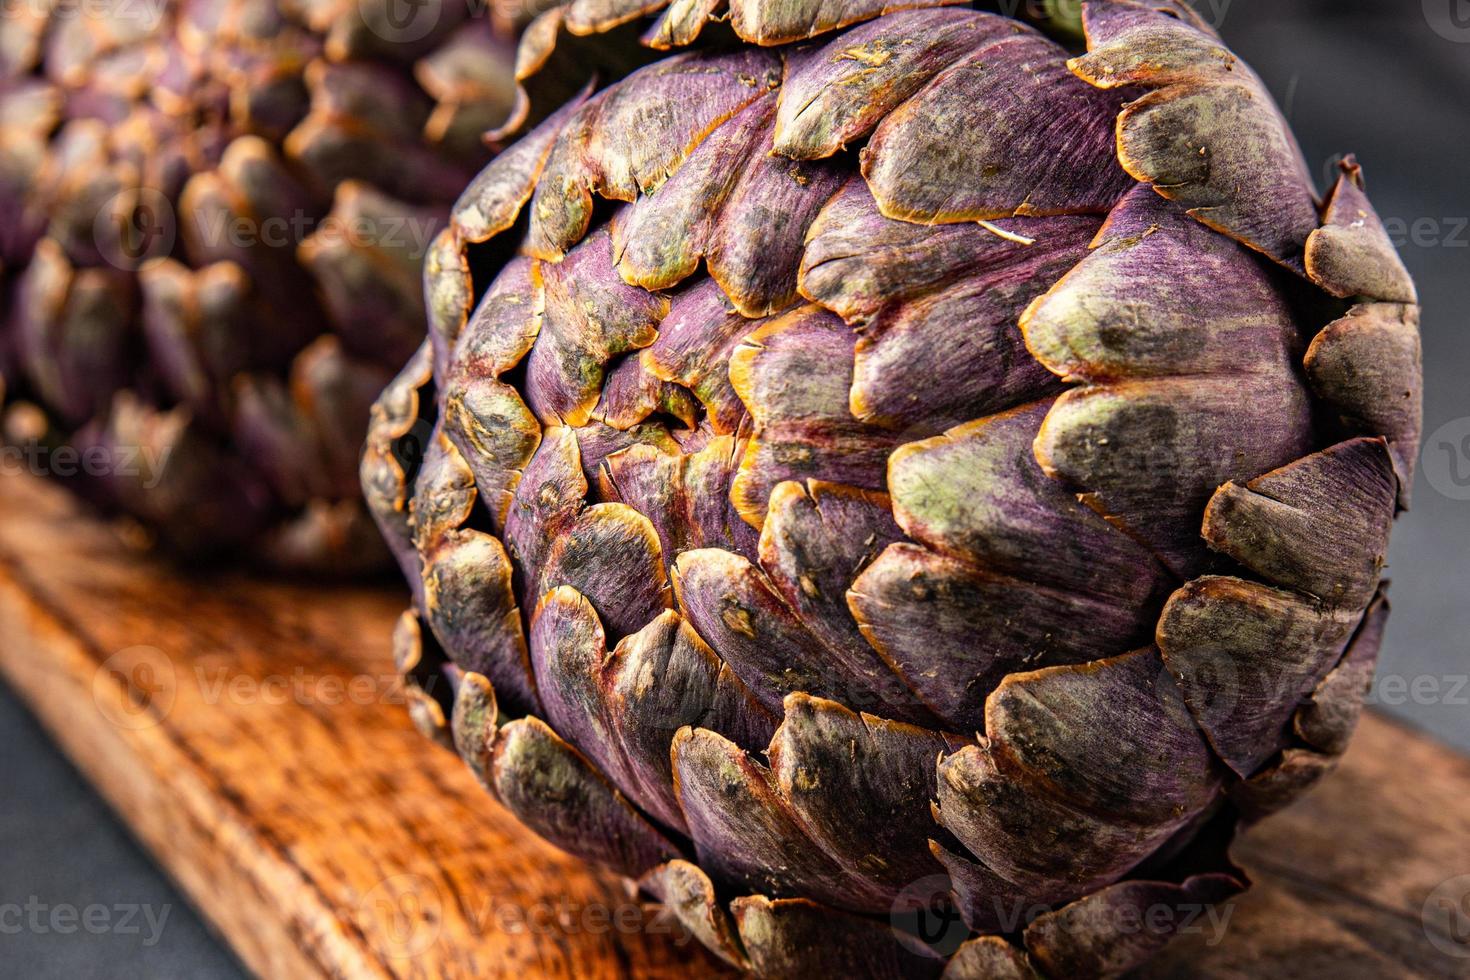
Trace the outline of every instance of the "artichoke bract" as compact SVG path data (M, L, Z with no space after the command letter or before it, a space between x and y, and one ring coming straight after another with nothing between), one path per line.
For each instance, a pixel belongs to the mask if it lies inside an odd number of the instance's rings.
M0 65L0 263L5 266L6 387L45 408L51 431L42 440L95 463L75 482L87 495L145 520L165 542L190 554L247 553L280 566L343 571L388 561L360 502L355 471L371 402L424 337L421 258L462 187L492 155L482 139L514 106L513 47L493 23L447 3L429 28L394 31L381 19L389 0L117 0L95 4L37 3L7 11Z
M1359 715L1388 611L1380 578L1392 519L1406 505L1421 424L1417 296L1348 159L1320 200L1293 137L1261 82L1185 4L1164 0L1083 3L1084 53L1068 52L1065 18L1030 23L965 7L816 0L647 3L577 1L530 26L518 61L527 76L563 38L634 24L667 57L561 107L478 174L456 205L425 266L430 336L375 405L361 471L368 500L415 593L394 639L416 722L458 751L498 800L553 843L637 880L724 961L769 976L1081 977L1126 972L1247 882L1225 851L1236 825L1281 808L1334 766Z

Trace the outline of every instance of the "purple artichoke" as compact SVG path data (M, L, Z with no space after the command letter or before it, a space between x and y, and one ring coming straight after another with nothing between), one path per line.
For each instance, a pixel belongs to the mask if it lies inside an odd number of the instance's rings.
M429 30L394 33L384 20L390 0L184 0L152 5L119 0L108 5L21 5L6 21L0 58L0 242L6 330L0 345L9 395L38 402L51 421L46 439L94 462L75 482L90 497L140 519L169 545L190 554L239 553L288 568L352 571L383 562L382 547L360 504L355 472L370 402L423 337L421 257L462 185L491 157L482 134L508 117L516 99L509 47L492 23L446 3Z
M418 723L455 747L498 800L553 843L639 881L726 962L768 976L1086 977L1116 975L1144 961L1196 910L1245 886L1223 851L1235 824L1282 807L1335 764L1359 715L1387 610L1380 577L1391 521L1406 502L1420 429L1416 294L1349 162L1320 201L1286 124L1258 78L1182 2L1093 0L1082 5L1087 49L1074 57L1042 29L963 7L810 0L630 4L579 0L530 26L519 59L525 77L571 34L638 28L649 45L678 52L604 88L584 91L487 166L458 200L426 266L430 337L376 404L361 473L370 504L416 594L396 639ZM925 919L950 910L957 926L936 933Z

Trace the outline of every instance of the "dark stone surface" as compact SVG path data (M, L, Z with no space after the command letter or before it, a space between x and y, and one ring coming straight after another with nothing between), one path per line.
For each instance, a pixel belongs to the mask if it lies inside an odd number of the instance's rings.
M245 976L244 971L66 759L51 744L47 735L6 687L0 686L0 881L0 977L146 977L232 978Z

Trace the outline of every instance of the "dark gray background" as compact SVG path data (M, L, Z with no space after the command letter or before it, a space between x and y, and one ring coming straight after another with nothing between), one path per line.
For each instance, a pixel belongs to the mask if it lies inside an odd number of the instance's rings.
M1401 220L1410 235L1400 248L1422 291L1426 384L1426 465L1421 467L1413 511L1396 528L1391 560L1393 610L1375 699L1383 709L1470 750L1470 691L1463 686L1470 644L1470 500L1470 488L1454 483L1451 459L1470 474L1470 383L1470 331L1465 330L1470 299L1470 93L1470 0L1197 0L1196 6L1218 23L1235 50L1258 70L1289 116L1312 166L1325 186L1336 153L1355 152L1365 168L1372 198L1384 218ZM160 942L145 947L145 934L0 933L0 976L152 976L227 977L241 971L9 694L0 690L0 903L94 904L172 906Z

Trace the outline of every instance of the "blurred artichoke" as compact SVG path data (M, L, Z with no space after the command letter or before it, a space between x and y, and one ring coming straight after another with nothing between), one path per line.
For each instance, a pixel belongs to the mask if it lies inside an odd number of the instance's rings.
M1235 823L1282 807L1335 764L1360 712L1386 614L1380 577L1391 522L1406 500L1420 432L1416 293L1348 162L1320 202L1294 140L1261 82L1185 4L1171 0L1085 2L1086 52L1075 58L1034 26L963 7L924 5L898 12L859 0L734 1L663 4L578 1L530 26L519 59L525 75L563 38L632 23L654 47L686 49L565 106L484 169L459 200L428 258L429 339L376 404L361 471L369 502L416 592L395 639L417 723L456 748L501 803L557 845L636 879L728 963L769 976L1092 977L1129 971L1202 910L1245 885L1223 851ZM1068 35L1059 3L1041 23Z
M483 138L513 107L512 53L492 18L470 19L467 4L416 4L408 24L394 24L391 0L114 0L89 4L41 0L8 8L0 56L0 261L4 267L6 330L0 346L9 393L43 405L50 421L50 441L89 461L76 486L107 506L139 517L173 547L191 554L244 553L284 567L352 571L383 562L381 542L361 509L355 474L369 403L423 337L422 256L459 189L491 157Z

